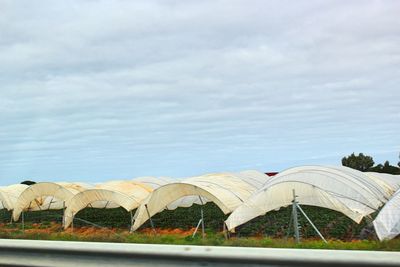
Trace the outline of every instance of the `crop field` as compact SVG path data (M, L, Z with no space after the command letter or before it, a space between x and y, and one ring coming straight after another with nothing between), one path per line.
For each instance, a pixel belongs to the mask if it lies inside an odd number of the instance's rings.
M240 246L263 247L300 248L343 249L380 250L400 251L400 238L385 242L380 242L372 235L360 237L361 230L369 223L366 219L360 224L355 223L346 217L334 211L320 208L303 206L305 211L327 240L328 245L321 241L307 221L303 217L299 217L301 228L301 244L296 244L293 239L293 231L288 232L291 211L290 207L269 213L253 220L239 228L227 239L223 232L223 220L227 218L214 204L210 203L203 206L206 231L205 239L201 238L201 230L193 239L192 234L197 223L200 218L200 205L194 205L190 208L179 208L175 210L162 212L152 217L156 228L154 232L149 223L142 226L137 232L129 233L130 219L130 214L122 209L84 209L77 215L74 224L74 229L63 230L61 226L62 211L25 212L25 224L19 223L9 223L11 214L5 211L1 212L0 238L32 239L39 240L60 240L104 242L139 243L198 245Z

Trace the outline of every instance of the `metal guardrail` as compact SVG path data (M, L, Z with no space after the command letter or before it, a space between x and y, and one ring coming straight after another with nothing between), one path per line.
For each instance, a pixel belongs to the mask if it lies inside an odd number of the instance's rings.
M0 266L42 266L67 267L72 266L76 267L85 266L89 267L114 266L222 266L333 266L400 266L400 252L383 252L328 250L293 249L252 248L230 247L190 246L134 244L100 243L78 242L46 241L16 240L0 239Z

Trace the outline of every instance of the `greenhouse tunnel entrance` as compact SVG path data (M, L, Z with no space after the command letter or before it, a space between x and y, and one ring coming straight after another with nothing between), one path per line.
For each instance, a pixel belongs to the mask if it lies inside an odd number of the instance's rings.
M370 223L367 218L363 218L360 224L358 224L348 217L340 212L325 208L315 206L301 205L302 208L315 225L326 238L331 239L339 239L343 241L350 241L355 239L359 239L362 231ZM256 236L262 238L266 237L283 239L290 238L294 238L292 226L289 230L289 225L292 212L292 206L287 206L276 210L270 211L263 215L257 217L237 227L236 227L234 235L238 237L245 237ZM317 234L307 220L302 216L298 216L298 220L301 227L300 231L300 235L305 238L319 239ZM288 236L288 229L290 233Z
M214 202L208 202L203 205L195 204L189 207L179 207L173 210L166 209L152 216L152 220L154 224L154 226L157 230L168 231L168 230L173 231L179 232L179 230L186 231L191 230L196 227L201 217L201 209L203 209L205 227L206 231L211 230L215 232L220 232L223 228L223 223L228 216L224 214L221 210ZM142 225L138 229L139 232L151 230L151 223L149 219Z
M123 207L109 208L95 208L88 206L77 213L74 217L74 227L90 227L115 228L129 230L131 226L131 217L130 212L127 212ZM136 209L132 211L133 215Z

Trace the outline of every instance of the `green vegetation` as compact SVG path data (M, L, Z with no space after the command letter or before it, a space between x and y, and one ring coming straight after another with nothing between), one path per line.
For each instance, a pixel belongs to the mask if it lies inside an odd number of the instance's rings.
M364 172L371 168L374 164L373 158L370 156L365 155L362 153L358 154L360 155L355 155L355 152L350 155L342 158L342 165L345 166Z
M374 166L375 162L371 156L365 155L362 153L357 154L359 155L355 155L355 152L350 155L342 158L342 165L345 166L364 172L368 171L373 172L385 173L392 174L396 174L396 175L400 174L400 161L397 163L398 167L391 165L390 165L389 161L385 161L385 163L383 164L378 164ZM399 158L400 160L400 156L399 154Z
M225 246L259 247L282 248L332 249L372 250L400 251L400 239L395 239L390 241L382 242L374 240L353 240L348 242L332 239L329 240L328 244L316 239L303 239L301 243L296 244L292 238L287 239L281 238L272 238L266 237L262 238L254 237L234 237L226 240L222 233L216 233L208 230L204 239L198 235L193 238L189 232L174 234L155 234L143 232L130 233L126 230L116 229L100 229L92 227L86 227L80 228L73 232L69 231L62 231L61 225L52 223L45 226L29 223L25 225L25 230L22 230L20 224L3 225L0 229L0 238L13 239L55 240L66 241L114 242L123 243L141 243L164 244L187 245L202 245Z
M361 224L357 224L342 214L334 211L318 207L304 206L302 208L326 238L346 241L356 239L358 239L361 231L370 222L363 220ZM283 208L278 211L272 211L263 216L258 217L247 223L237 228L235 236L240 238L255 237L282 238L286 238L287 236L291 212L291 207ZM130 225L130 214L121 208L113 209L96 209L88 208L79 212L74 223L75 227L97 226L118 229L125 231L129 229ZM194 205L190 208L179 208L175 210L167 210L155 215L152 219L156 227L160 229L178 229L186 231L195 227L200 219L200 212L201 206ZM215 204L208 203L203 207L205 224L208 231L216 233L223 231L223 221L227 218ZM62 217L62 211L38 211L25 213L25 222L33 224L38 223L42 225L51 222L61 223ZM301 236L304 238L317 238L317 235L304 217L299 216L299 221L301 225ZM9 212L1 211L0 216L1 222L9 222L11 214ZM150 223L146 222L139 230L150 228ZM369 238L373 239L373 235Z

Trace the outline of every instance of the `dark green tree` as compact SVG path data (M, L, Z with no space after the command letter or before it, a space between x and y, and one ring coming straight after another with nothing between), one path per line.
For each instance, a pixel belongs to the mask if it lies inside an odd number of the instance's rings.
M397 166L390 165L389 161L384 161L386 162L382 165L383 164L378 164L378 165L371 168L370 169L369 171L382 173L395 174L400 174L400 168L396 167Z
M386 161L383 166L382 171L383 173L396 174L400 174L400 169L398 167L390 165L389 161Z
M362 154L364 153L360 153L356 156L354 152L350 155L342 158L342 165L345 166L364 172L371 168L374 164L373 158L370 156Z
M26 181L21 182L21 184L31 185L36 183L36 182L28 180L24 180Z

